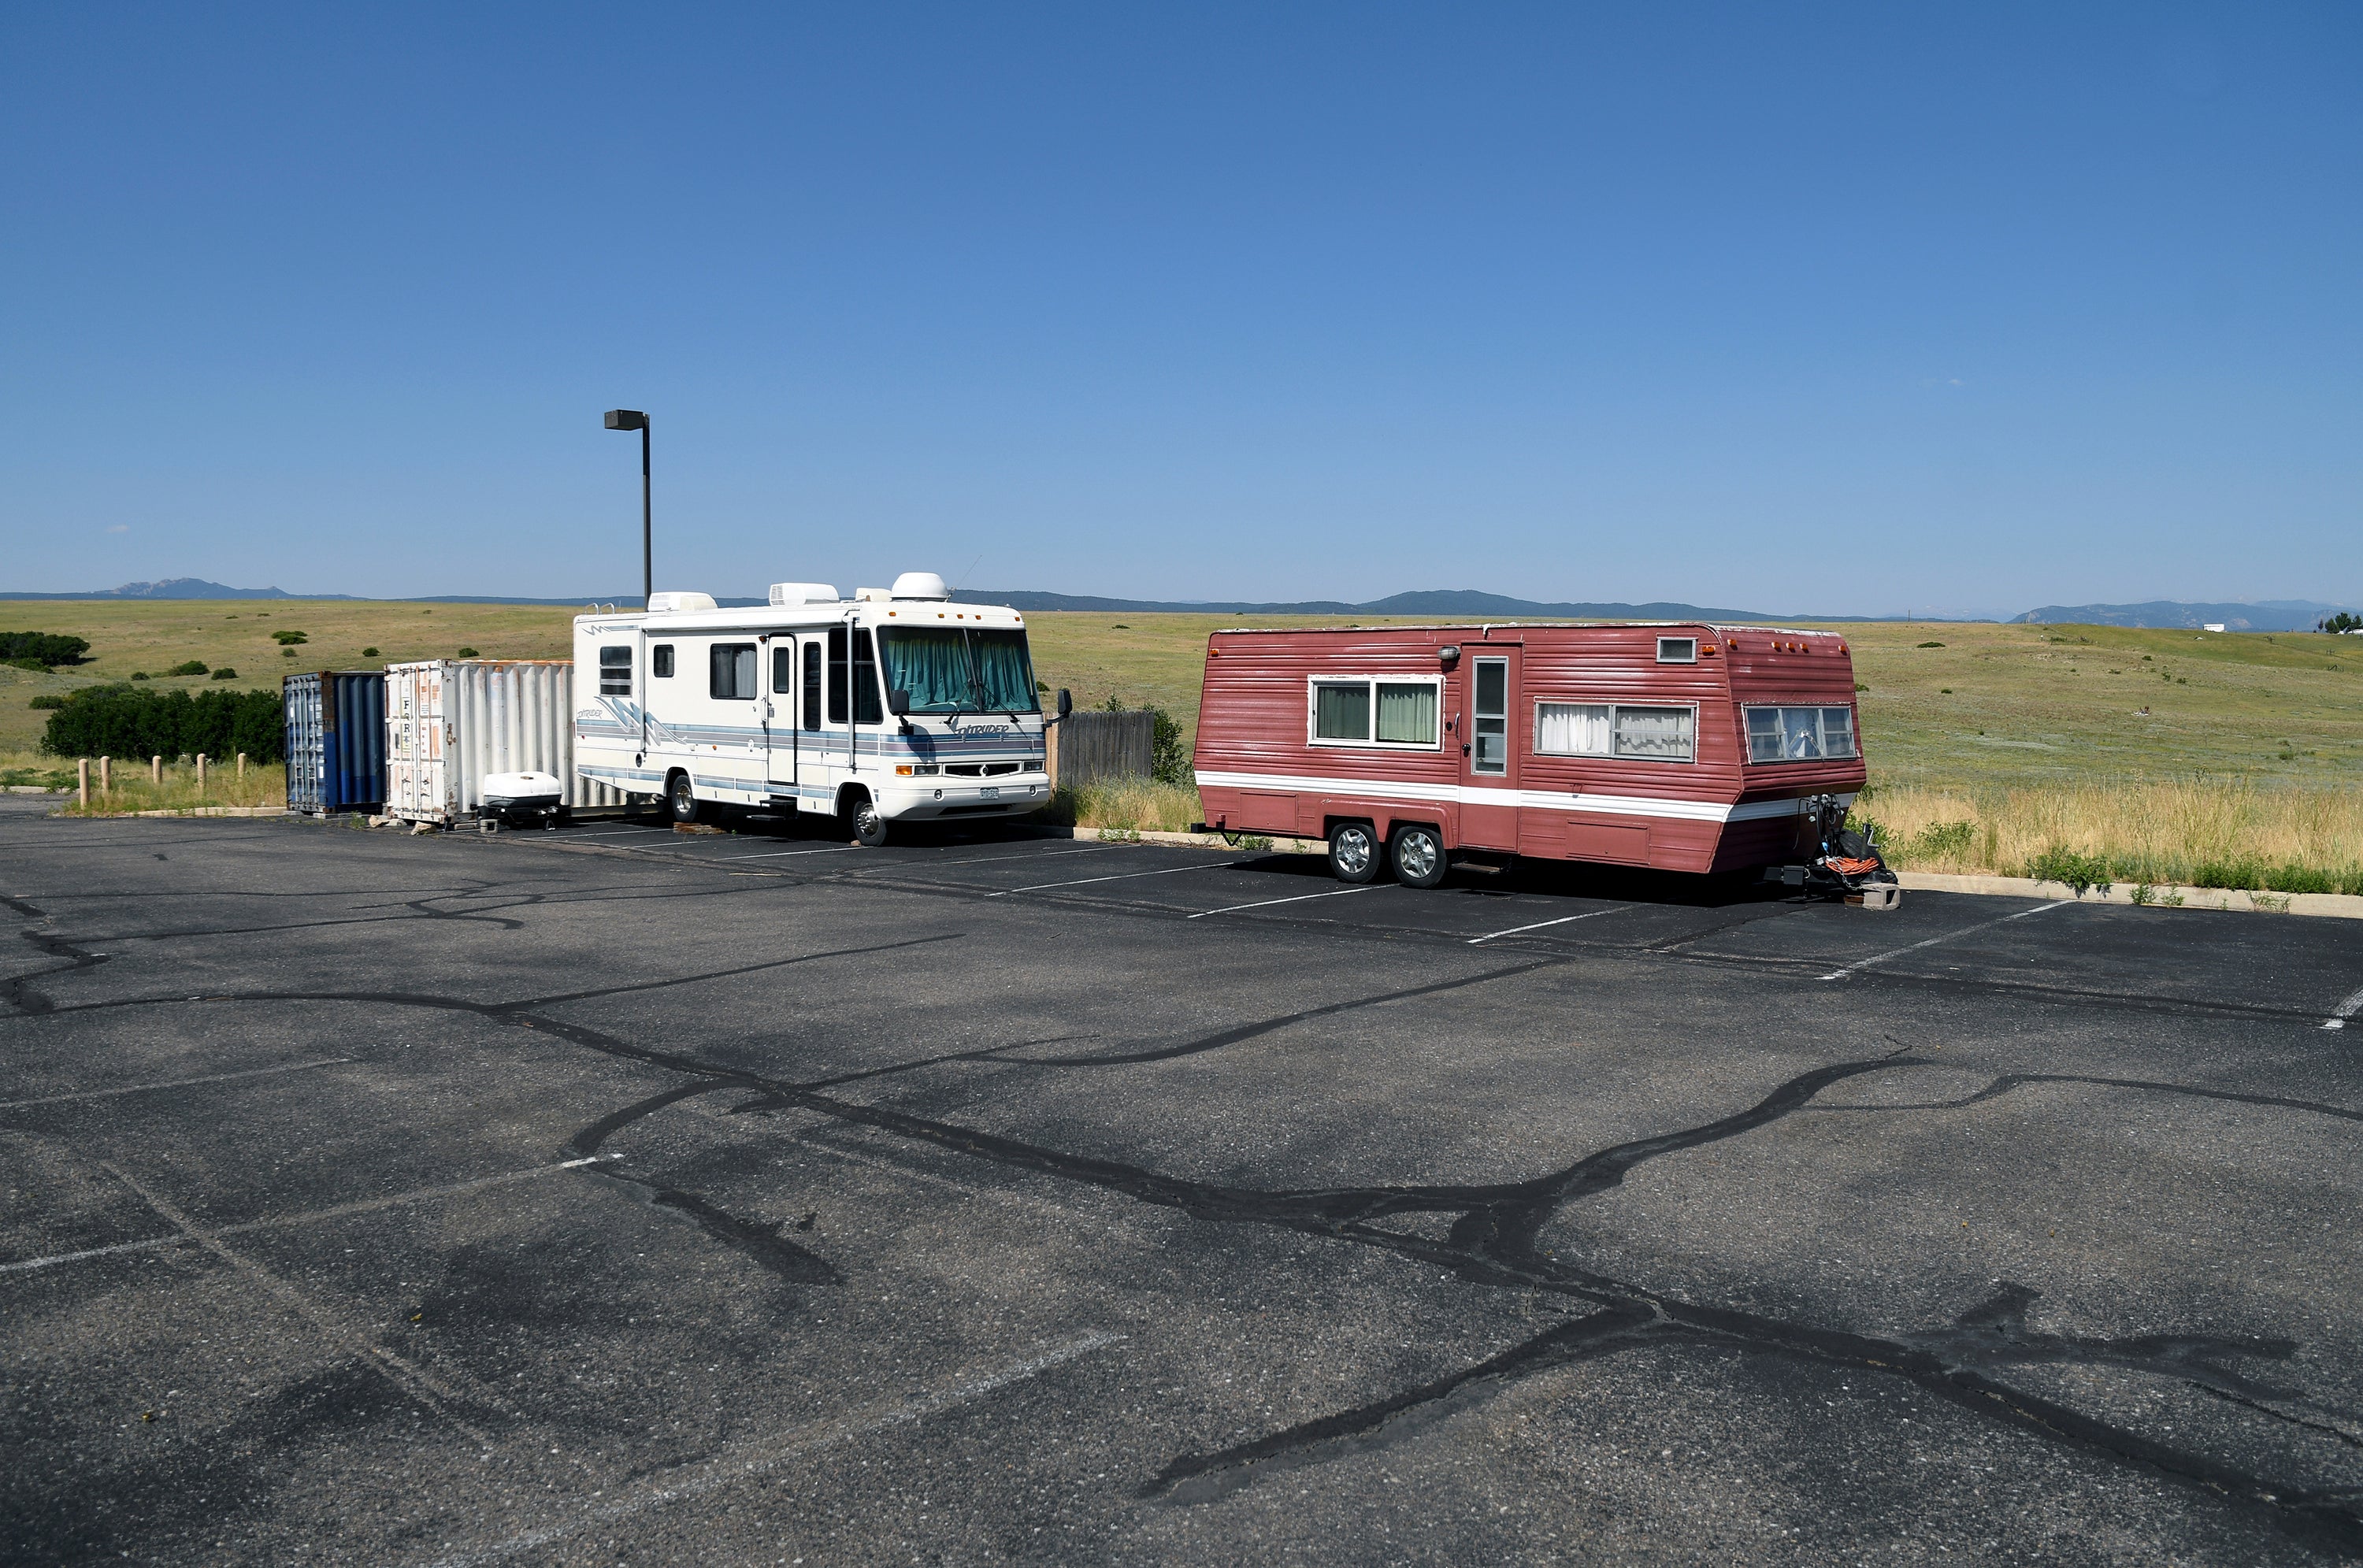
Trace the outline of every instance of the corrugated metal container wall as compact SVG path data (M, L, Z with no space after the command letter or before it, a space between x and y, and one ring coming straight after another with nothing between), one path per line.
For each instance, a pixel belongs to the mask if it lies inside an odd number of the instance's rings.
M291 674L283 681L289 808L315 814L379 806L385 796L384 675L374 671L322 671Z
M386 723L389 777L388 814L449 824L482 805L483 778L494 773L529 770L549 773L562 780L570 804L587 806L617 803L622 797L607 786L585 783L575 776L572 759L573 667L571 660L454 660L389 666Z

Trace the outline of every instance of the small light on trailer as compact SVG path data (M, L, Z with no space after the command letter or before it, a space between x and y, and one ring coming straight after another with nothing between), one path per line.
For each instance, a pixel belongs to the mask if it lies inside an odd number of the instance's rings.
M1457 645L1445 645L1438 649L1437 657L1441 665L1448 668L1459 661L1461 652L1460 647Z
M895 771L898 776L911 776L915 770L912 765L896 765Z

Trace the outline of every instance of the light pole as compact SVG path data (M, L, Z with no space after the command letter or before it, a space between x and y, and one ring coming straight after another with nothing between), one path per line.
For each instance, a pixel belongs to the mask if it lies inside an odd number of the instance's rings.
M648 607L653 593L652 558L652 540L649 473L649 419L644 412L626 409L608 410L605 416L605 428L610 430L638 431L642 438L644 610Z

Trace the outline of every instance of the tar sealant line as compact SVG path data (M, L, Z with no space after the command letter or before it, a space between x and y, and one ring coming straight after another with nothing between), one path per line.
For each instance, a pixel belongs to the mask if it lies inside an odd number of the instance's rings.
M1237 868L1247 866L1248 862L1226 862L1222 863L1207 863L1076 879L1001 890L989 894L989 898L997 898L1027 891L1070 887L1116 880L1176 874L1218 868Z
M2347 1021L2363 1010L2363 988L2359 988L2340 1002L2322 1026L2325 1030L2339 1030L2345 1028Z
M1616 906L1612 908L1593 911L1489 933L1469 940L1467 944L1479 944L1499 938L1576 922L1620 911L1633 906Z
M907 861L895 863L902 866L919 866L935 867L997 863L1016 860L1035 860L1078 855L1093 855L1105 852L1106 845L1095 845L1086 848L1026 853L1017 855L987 856L973 856L957 860L932 862Z
M708 858L719 861L735 861L765 858L785 857L807 855L847 853L861 846L849 845L818 848L775 852L763 852L752 855L706 856L697 858Z
M2060 900L2014 912L2009 915L1980 922L1855 962L1817 977L1825 981L1840 979L1855 972L1888 960L2011 921L2026 917L2066 905L2073 900Z
M208 1230L188 1229L178 1234L27 1259L0 1262L0 1275L30 1271L107 1256L155 1251L184 1244L202 1244L210 1238L241 1234L383 1209L419 1201L538 1178L619 1157L595 1155L561 1163L286 1215L246 1221Z
M306 1070L352 1062L354 1058L330 1058L274 1066L152 1083L74 1092L9 1101L0 1101L0 1110L108 1098L171 1088L223 1082Z
M530 1551L598 1526L676 1503L693 1501L738 1482L760 1477L808 1454L895 1426L917 1421L981 1397L1125 1340L1123 1333L1096 1332L941 1391L882 1409L875 1408L793 1432L775 1444L747 1443L740 1450L761 1449L753 1458L718 1457L687 1469L677 1480L634 1496L591 1507L572 1521L528 1531L485 1548L438 1559L432 1568L467 1568Z
M1377 890L1386 884L1367 884L1322 892L1250 903L1196 912L1185 918L1193 920L1215 915L1283 904Z

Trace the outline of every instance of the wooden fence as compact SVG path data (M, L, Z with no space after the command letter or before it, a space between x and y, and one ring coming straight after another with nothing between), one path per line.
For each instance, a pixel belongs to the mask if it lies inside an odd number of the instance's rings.
M1148 778L1152 771L1155 715L1147 712L1114 712L1078 711L1048 730L1048 769L1054 785L1077 786L1104 778Z

